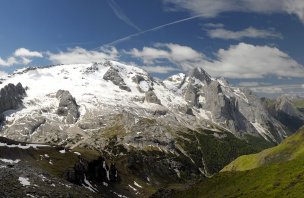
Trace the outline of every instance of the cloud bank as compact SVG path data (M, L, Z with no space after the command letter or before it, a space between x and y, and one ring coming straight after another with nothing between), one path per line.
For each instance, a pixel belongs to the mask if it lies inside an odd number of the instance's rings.
M238 31L233 31L222 28L211 29L207 30L207 33L209 37L214 38L229 40L229 39L234 40L240 40L244 38L277 38L282 39L283 37L281 34L276 32L272 30L267 30L257 29L252 27L248 27L248 28Z
M32 62L32 59L30 58L43 58L43 54L40 52L36 51L32 51L28 49L24 48L18 48L20 49L16 49L14 53L9 57L5 59L2 59L0 56L0 66L8 67L13 65L20 64L27 65Z
M35 51L31 51L25 48L20 48L16 50L14 54L15 57L38 57L42 58L43 57L42 53Z
M273 75L283 77L304 77L304 70L303 66L293 59L287 54L274 47L254 45L243 43L231 46L227 49L219 49L215 55L215 59L210 59L203 54L189 47L171 43L158 43L151 47L144 47L142 50L134 48L126 52L128 54L136 58L141 60L145 63L154 64L158 64L163 61L168 61L176 65L184 71L188 71L196 67L201 67L214 76L221 76L229 78L243 79L250 78L262 78L266 76Z
M100 50L87 50L83 48L77 47L73 48L68 48L67 51L61 51L57 53L55 53L47 52L48 58L52 63L57 64L82 64L95 62L99 62L104 59L108 59L115 60L117 59L119 54L116 48L115 47L107 48L100 48Z
M227 12L236 12L234 11L243 12L250 12L267 14L278 13L285 13L297 16L304 24L304 0L266 0L268 1L262 0L216 0L218 1L210 0L163 0L164 4L166 5L166 9L170 11L189 11L193 15L200 15L207 18L215 17L222 13Z
M214 53L214 58L208 57L204 54L188 46L171 43L157 43L150 46L146 46L142 48L133 48L129 50L118 51L115 47L101 48L97 50L89 50L79 47L69 48L65 51L53 52L45 52L43 53L22 48L17 49L12 56L5 59L0 58L0 66L9 66L19 64L27 65L35 58L45 58L54 64L83 64L87 63L98 62L104 59L117 60L122 61L122 56L127 57L129 62L136 59L141 67L152 73L161 73L163 74L179 70L187 72L196 67L200 67L204 69L213 76L218 77L222 76L227 78L242 79L250 79L263 78L268 76L287 77L304 77L304 67L286 53L275 47L263 45L254 45L241 42L236 45L232 45L227 48L223 48Z

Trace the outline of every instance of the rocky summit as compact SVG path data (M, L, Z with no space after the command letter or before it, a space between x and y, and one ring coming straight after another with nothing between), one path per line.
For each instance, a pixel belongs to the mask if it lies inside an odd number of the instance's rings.
M232 86L223 78L215 79L201 68L196 68L188 74L176 74L163 81L154 78L140 68L113 61L106 60L99 63L42 67L21 69L4 78L0 87L1 136L15 141L48 145L63 149L62 153L53 150L39 151L32 150L35 154L24 153L25 156L53 155L53 162L48 158L48 170L42 168L41 175L45 171L55 174L49 177L59 177L64 192L65 181L70 182L74 185L84 186L88 197L102 195L117 197L146 197L169 185L186 183L211 176L240 155L253 153L277 144L293 132L274 112L283 111L292 116L299 117L299 113L283 100L276 104L272 111L256 96L249 90ZM21 168L17 165L9 173L15 178L24 169L28 180L37 180L37 174L31 179L31 168ZM66 163L58 155L72 155L67 153L77 152L82 156ZM25 161L32 161L28 166L38 166L33 161L42 159L38 157L30 160L22 155ZM6 159L16 155L0 156ZM6 149L13 148L2 142ZM73 195L67 188L65 194ZM16 147L11 153L18 152Z

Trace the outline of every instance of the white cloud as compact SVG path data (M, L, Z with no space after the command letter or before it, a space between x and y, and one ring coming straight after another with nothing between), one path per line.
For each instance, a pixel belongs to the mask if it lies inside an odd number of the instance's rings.
M43 57L42 53L41 53L37 51L31 51L25 48L20 48L16 50L14 54L15 57L37 57L41 58Z
M0 77L6 76L8 74L6 72L2 71L0 71Z
M154 48L148 47L143 47L142 51L135 48L134 47L131 51L127 52L126 53L135 57L140 58L142 59L145 64L151 64L154 60L159 59L167 58L167 60L170 56L170 54L168 51Z
M8 60L5 60L0 57L0 66L11 66L18 63L18 62L15 57L10 57L6 59Z
M270 96L274 96L284 94L288 94L304 96L304 92L301 84L277 84L279 85L263 86L249 87L252 91L259 94L259 95Z
M27 65L32 62L32 60L24 57L21 58L21 63L25 65Z
M304 1L302 0L250 0L216 0L218 1L210 0L163 0L168 10L183 10L190 11L194 15L202 15L202 17L215 17L220 14L224 12L231 12L235 11L246 12L251 12L268 14L273 13L285 13L295 15L304 23Z
M301 86L304 90L304 84L303 84Z
M253 87L262 86L266 86L267 84L267 86L271 85L271 83L259 82L253 82L243 81L245 82L240 82L238 85L238 86L243 87Z
M170 72L177 71L178 69L173 67L159 66L142 66L141 68L145 70L150 73L154 73L165 74Z
M134 49L126 53L142 60L146 63L155 64L165 60L177 65L180 68L185 71L189 71L195 67L201 67L214 76L221 76L231 78L236 78L240 79L245 78L262 78L268 75L273 75L285 77L304 77L304 68L287 54L274 47L264 46L257 46L244 43L240 43L237 45L233 45L226 49L220 49L215 55L216 58L212 60L208 59L205 55L189 47L171 43L167 44L167 43L162 44L158 43L152 47L144 47L142 50Z
M283 94L284 92L284 90L280 87L255 87L253 88L249 88L254 92L259 93L274 94Z
M304 70L303 66L298 63L294 60L287 54L274 47L264 46L257 46L244 43L239 43L238 45L234 45L227 49L221 49L216 53L217 59L213 61L206 61L204 65L208 71L212 74L217 76L222 74L224 77L237 78L261 78L268 75L274 75L286 77L304 77Z
M0 66L4 66L8 67L13 65L20 64L27 65L32 62L32 59L29 58L43 58L43 57L42 53L36 51L32 51L25 48L20 48L16 50L15 51L15 52L5 60L0 57Z
M58 52L60 53L54 53L48 52L48 58L52 63L57 64L82 64L86 63L99 62L100 60L107 59L115 60L117 59L119 54L116 48L115 47L109 48L102 48L99 50L88 50L78 47L74 47L76 48L68 48L68 50L63 52L63 51Z
M258 82L241 82L237 85L243 87L252 87L260 85L260 83Z
M211 28L223 28L224 26L224 24L220 23L207 23L203 25L204 27Z
M190 47L176 44L172 43L158 43L151 47L145 47L141 50L134 48L131 50L124 53L126 53L134 57L139 58L146 64L155 64L163 60L168 60L173 63L179 66L183 65L183 67L187 67L190 63L194 63L198 62L204 58L204 54L201 53L196 51Z
M275 32L271 30L267 30L257 29L252 27L248 27L248 28L238 31L233 31L222 28L213 29L207 30L207 34L212 38L227 39L239 40L245 38L282 38L282 35L279 33Z

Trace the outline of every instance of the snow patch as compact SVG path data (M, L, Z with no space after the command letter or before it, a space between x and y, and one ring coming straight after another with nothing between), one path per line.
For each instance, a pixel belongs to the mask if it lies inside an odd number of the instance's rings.
M251 121L251 123L259 133L265 140L269 140L270 137L272 141L276 142L275 138L272 136L272 134L259 123L256 122L252 123Z
M22 160L18 159L14 160L8 159L0 158L0 161L7 163L14 164L16 164L20 162Z
M135 181L134 180L134 185L140 188L144 188L140 185Z
M20 183L24 186L28 186L32 183L29 182L29 178L23 177L19 177L18 179Z
M107 170L106 164L105 160L103 163L103 167L105 170L107 174L107 180L110 181L110 175L109 170Z
M25 149L33 148L36 149L39 147L50 147L49 145L37 144L29 144L23 145L19 144L17 145L13 144L1 143L0 141L0 147L16 148Z
M133 191L137 192L137 189L131 185L130 184L128 185Z
M93 186L86 178L85 174L84 177L84 184L82 186L88 189L93 192L97 192L99 191L95 188Z
M235 89L234 90L234 94L238 96L238 97L242 99L247 103L249 103L249 101L244 93L238 88L237 88Z
M64 149L62 150L58 151L62 154L66 153L66 150Z

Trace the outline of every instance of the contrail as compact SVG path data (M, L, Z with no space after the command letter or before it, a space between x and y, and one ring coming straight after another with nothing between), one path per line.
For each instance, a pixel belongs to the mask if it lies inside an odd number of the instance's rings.
M102 46L92 49L95 50L101 47L112 46L122 42L138 36L146 33L154 31L165 28L166 27L170 26L183 22L191 20L202 16L204 15L198 15L194 16L178 20L165 24L155 27L145 30L129 35L113 41L109 43L105 44L102 45Z
M121 38L102 45L91 50L95 50L98 49L102 47L106 47L115 45L122 42L130 39L141 35L146 33L154 31L165 28L166 27L170 26L187 21L195 19L204 16L202 15L196 15L194 16L178 20L165 24L154 27L149 29L143 30L133 34L131 34L127 36ZM95 42L76 42L72 44L88 44L93 43ZM66 44L60 44L63 45L68 45Z
M114 0L108 0L108 3L111 8L117 17L130 26L134 28L139 31L143 31L131 21L119 6Z

